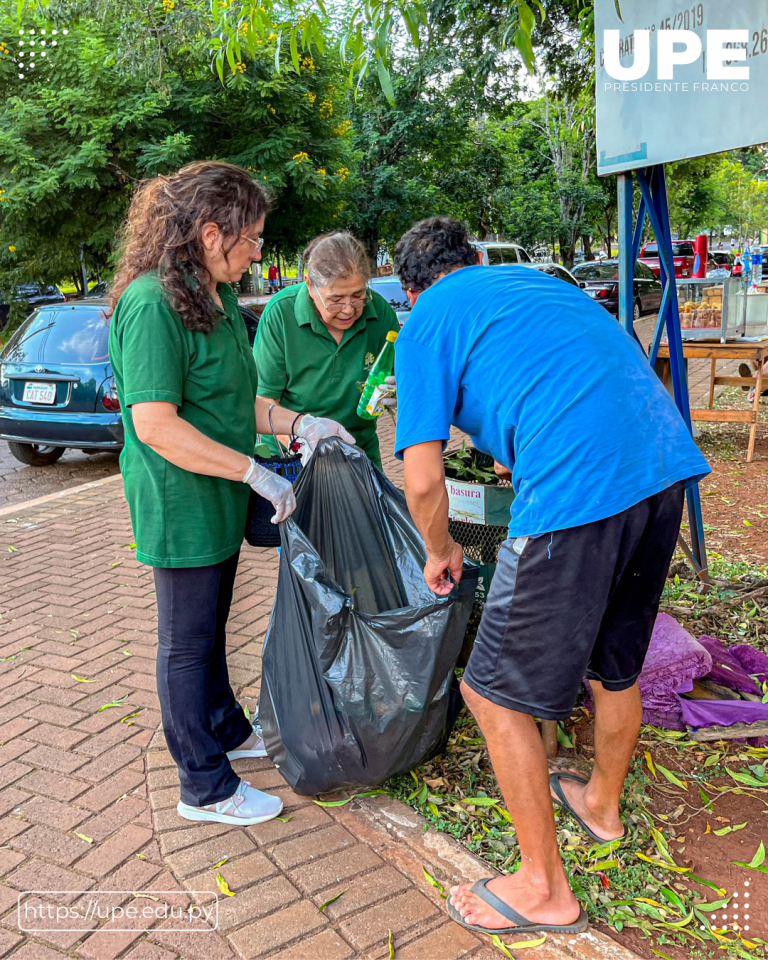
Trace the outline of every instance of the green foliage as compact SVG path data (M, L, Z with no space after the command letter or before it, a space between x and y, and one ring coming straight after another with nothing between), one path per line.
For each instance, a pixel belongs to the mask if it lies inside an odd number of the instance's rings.
M242 72L222 84L210 69L206 46L192 41L201 28L186 16L179 32L152 33L157 11L127 2L116 20L106 16L98 3L47 8L49 18L25 18L21 37L14 17L0 17L0 30L10 53L0 57L0 224L0 289L25 280L59 281L76 276L81 246L89 273L108 270L113 256L115 235L135 186L144 177L169 172L194 159L224 159L247 167L271 189L276 205L266 233L267 246L293 256L313 233L333 226L352 162L342 78L336 59L305 57L304 73L273 71L273 48L265 46ZM42 33L58 29L56 49L49 45L34 74L21 66L34 28L40 52ZM142 48L148 44L156 53L142 62Z

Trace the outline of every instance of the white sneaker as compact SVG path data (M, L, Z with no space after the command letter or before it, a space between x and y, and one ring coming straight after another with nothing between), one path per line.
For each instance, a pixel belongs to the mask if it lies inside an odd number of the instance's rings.
M253 721L252 733L247 740L236 749L228 752L227 756L230 761L238 759L251 758L264 758L268 756L263 740L261 728L257 719Z
M251 787L249 782L241 780L237 790L230 798L216 803L200 807L191 806L180 801L177 806L177 811L183 818L194 821L210 821L236 825L253 825L268 821L278 816L284 807L281 799Z

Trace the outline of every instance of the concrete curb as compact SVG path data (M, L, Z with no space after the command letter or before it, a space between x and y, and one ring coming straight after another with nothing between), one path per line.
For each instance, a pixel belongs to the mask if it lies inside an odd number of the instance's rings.
M458 883L472 883L481 878L498 875L494 868L466 848L454 838L431 827L417 811L401 801L384 796L355 800L348 806L331 810L333 817L361 840L392 861L420 887L424 893L444 910L444 906L436 890L424 886L423 870L428 869L437 880L443 883L445 890ZM531 960L566 960L571 957L588 957L601 960L637 960L638 955L591 925L586 932L576 935L549 935L547 942L541 948L525 949L525 956ZM536 934L526 935L522 930L519 939L534 939ZM478 932L477 937L485 944L489 939Z
M0 517L19 512L48 502L60 500L106 484L112 483L118 480L122 481L122 474L119 472L109 477L64 489L60 491L37 498L0 508Z

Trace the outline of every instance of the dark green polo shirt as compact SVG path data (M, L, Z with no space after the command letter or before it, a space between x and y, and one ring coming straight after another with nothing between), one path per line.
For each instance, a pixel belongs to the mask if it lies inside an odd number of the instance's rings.
M384 298L375 292L356 323L343 333L341 343L337 343L316 312L304 282L285 289L271 298L260 321L254 351L259 378L258 395L273 398L288 409L336 420L354 435L357 443L377 465L381 464L376 428L377 422L361 419L356 412L361 394L361 387L389 332L400 329L396 314ZM273 437L262 437L273 451L277 449Z
M137 559L149 565L163 567L188 567L212 565L230 557L241 547L250 488L246 484L190 472L175 466L138 439L133 425L131 404L160 400L178 405L178 415L208 437L242 453L252 455L256 440L255 407L258 376L235 293L225 283L217 287L224 307L212 333L190 332L165 300L155 271L134 279L120 298L110 323L109 350L123 417L126 444L119 458L137 546Z

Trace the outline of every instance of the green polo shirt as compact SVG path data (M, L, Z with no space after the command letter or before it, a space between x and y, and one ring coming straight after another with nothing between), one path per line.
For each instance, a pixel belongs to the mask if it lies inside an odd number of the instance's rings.
M190 332L165 300L155 271L134 279L120 298L110 323L109 350L123 417L126 444L119 459L137 547L137 558L142 562L157 567L191 567L211 565L227 559L239 549L243 539L250 488L246 484L190 472L175 466L138 439L133 423L131 404L161 400L178 405L178 415L211 439L250 456L256 443L255 402L258 376L235 293L224 283L218 287L224 310L219 312L215 328L211 333Z
M254 349L259 378L258 395L272 398L289 409L336 420L354 435L357 443L380 468L381 462L376 431L377 421L364 420L356 414L362 386L374 361L384 344L388 331L400 329L396 314L384 298L375 292L359 318L343 335L338 345L316 312L304 282L285 289L271 298L261 318ZM274 453L277 448L272 437L263 437Z

